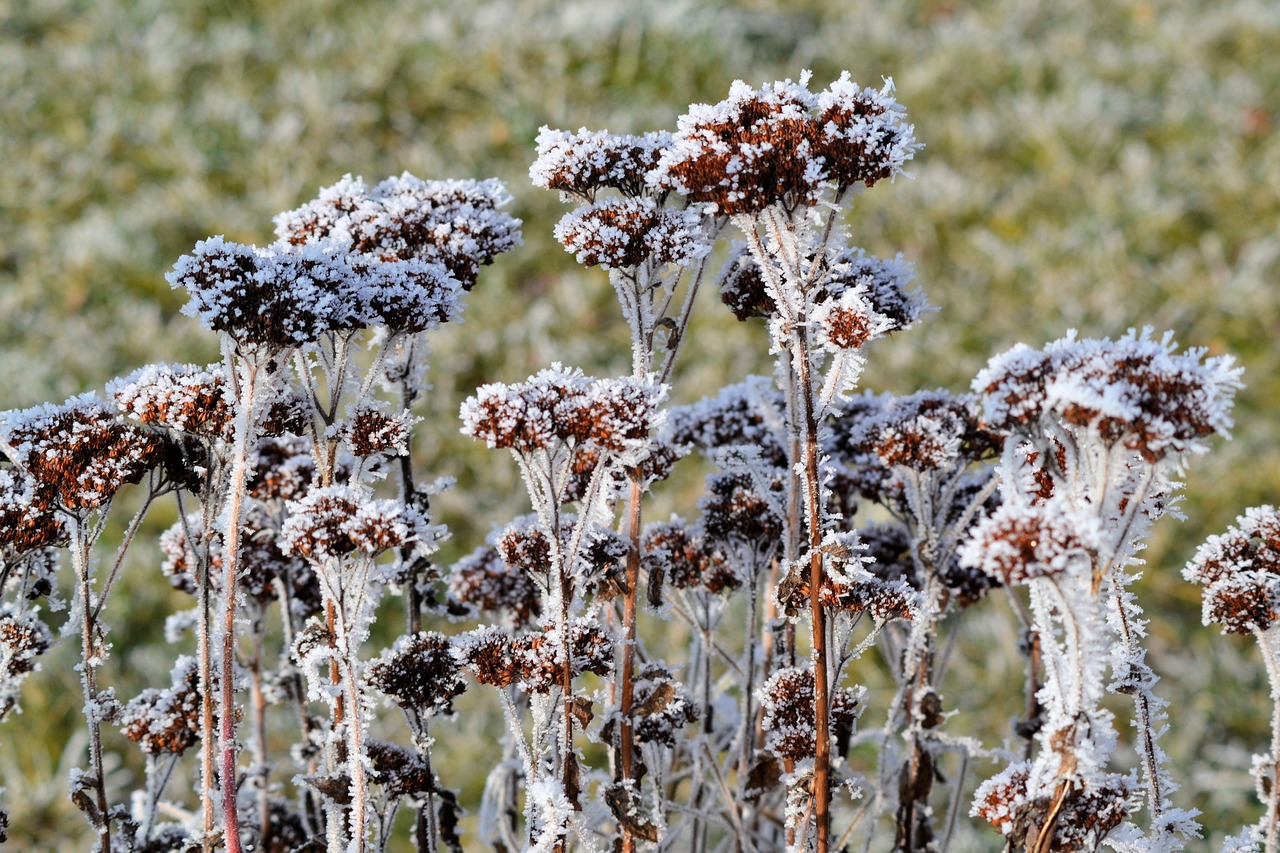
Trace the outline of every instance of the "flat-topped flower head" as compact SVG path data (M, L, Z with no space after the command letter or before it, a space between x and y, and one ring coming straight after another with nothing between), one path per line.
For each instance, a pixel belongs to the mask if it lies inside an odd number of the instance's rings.
M769 500L757 492L750 476L745 474L719 474L708 477L706 495L697 503L702 512L701 525L707 537L715 543L752 548L767 548L779 545L784 531L784 523ZM774 502L781 501L784 488L781 479L771 484Z
M546 694L561 684L564 668L564 646L558 629L551 625L542 630L516 634L497 626L485 626L454 638L459 655L479 683L500 687L518 684L529 693ZM610 675L613 668L613 642L611 634L593 618L572 619L569 628L569 642L571 658L571 678L589 671L600 676Z
M680 211L658 206L651 198L609 198L585 205L565 215L556 226L554 233L557 240L585 266L601 266L607 269L637 268L643 264L684 266L704 256L711 248L705 239L700 225L701 217L694 211Z
M521 244L520 221L500 211L511 199L499 180L425 181L405 172L368 189L362 180L349 177L321 191L319 199L274 218L279 239L297 245L334 242L353 252L386 261L423 261L444 266L467 291L475 284L480 268L492 262L496 256Z
M814 204L826 175L821 154L817 149L818 127L811 113L815 102L803 79L799 84L787 81L768 84L757 90L738 80L732 85L727 99L715 105L695 104L678 121L678 129L649 179L650 185L661 190L673 190L713 212L724 215L755 214L777 203L788 211Z
M992 429L1035 434L1043 418L1053 418L1073 429L1090 432L1108 445L1122 444L1150 463L1190 452L1202 452L1210 435L1227 433L1231 425L1230 411L1241 373L1229 356L1204 359L1205 350L1193 349L1177 355L1170 335L1155 341L1148 328L1139 334L1133 331L1118 340L1080 340L1071 335L1052 343L1039 352L1021 345L992 360L974 381L974 390L984 396L984 420Z
M124 415L145 425L193 435L205 439L230 439L232 435L234 414L225 367L218 365L166 364L160 363L145 366L108 384L107 392Z
M961 564L983 571L1004 584L1018 584L1041 578L1048 578L1091 567L1091 555L1100 545L1101 531L1096 517L1067 510L1053 501L1027 506L1004 504L977 525L960 551Z
M724 387L716 395L687 406L673 407L668 415L667 429L671 442L676 445L689 445L704 451L743 446L754 448L764 461L778 468L785 468L787 462L782 418L785 411L785 399L769 377L751 376L742 382Z
M466 682L459 674L461 663L449 638L437 632L420 632L398 639L394 646L369 666L368 675L371 684L406 709L412 709L427 715L452 714L452 700L466 690Z
M578 370L566 370L558 364L529 378L526 382L510 385L496 383L483 386L462 404L463 433L484 441L492 448L507 448L522 454L566 444L588 444L603 451L620 452L642 445L661 419L658 405L663 391L662 387L630 378L589 379Z
M425 758L415 750L371 737L366 744L373 781L383 787L389 798L419 796L436 792L438 784Z
M884 466L926 471L963 465L992 455L1000 445L998 437L984 429L979 422L976 399L967 395L954 395L942 389L883 399L875 412L867 410L861 417L853 415L844 436L844 446L857 454L874 453Z
M692 532L680 518L674 518L670 521L649 524L643 529L642 550L652 578L661 577L663 581L678 589L701 587L714 594L733 590L741 586L743 582L723 555L704 540Z
M815 691L813 671L808 667L789 667L776 670L757 692L757 698L763 710L761 726L764 731L767 748L781 758L800 761L814 756L817 737L815 722ZM835 688L830 694L830 720L832 731L851 727L864 708L864 691L859 688Z
M451 607L484 614L517 628L531 625L542 613L540 588L531 575L520 565L513 565L503 558L495 546L486 544L459 560L450 570L448 580L448 594Z
M379 455L403 456L408 454L412 428L419 419L408 410L404 410L397 414L389 414L374 406L366 404L352 411L342 423L341 433L345 446L357 457L367 457Z
M728 258L720 273L718 280L721 301L740 322L755 318L766 318L772 316L777 310L776 302L767 290L764 275L746 243L739 241L734 241Z
M38 493L47 495L63 508L75 512L102 508L124 484L139 482L161 459L164 444L158 436L119 420L101 399L91 393L69 399L62 406L46 405L25 410L0 413L0 443L13 461L36 481Z
M913 135L914 127L906 122L905 109L893 98L894 84L888 78L881 89L861 88L851 81L848 72L843 72L839 79L817 96L815 110L820 132L816 147L823 159L827 177L841 187L861 183L868 187L901 173L906 163L920 147Z
M180 258L165 278L173 288L184 287L190 299L182 311L212 330L227 333L242 349L271 351L308 344L327 332L362 326L355 277L344 255L334 244L321 243L292 246L277 244L263 248L229 242L219 236L198 242L191 253Z
M1280 619L1280 513L1272 505L1249 508L1225 533L1212 536L1201 545L1182 572L1185 579L1205 586L1203 601L1203 622L1220 624L1226 633L1250 633L1253 629L1267 630Z
M971 816L981 817L1007 837L1015 850L1027 847L1037 838L1034 834L1047 825L1052 814L1053 837L1050 844L1036 847L1061 853L1099 850L1103 840L1122 823L1132 810L1133 784L1127 776L1116 773L1096 774L1075 780L1067 788L1064 796L1059 796L1054 784L1039 790L1031 784L1031 766L1029 762L1018 762L982 784L975 793Z
M180 755L197 742L202 733L199 667L195 657L185 656L179 658L171 674L172 685L165 689L147 689L129 702L124 711L121 723L125 736L139 745L146 755L170 754Z
M369 256L351 255L347 259L354 288L355 312L362 326L386 326L390 331L413 333L422 332L458 318L461 314L465 292L462 284L444 264L415 258L385 260Z
M573 195L591 201L601 188L612 188L629 197L640 196L646 191L646 174L657 166L662 151L670 145L671 135L666 132L651 132L639 136L581 129L573 133L542 126L537 137L537 158L530 168L529 174L534 186Z
M425 554L434 549L436 533L422 513L398 501L370 499L362 490L347 486L331 486L312 490L302 499L288 502L289 517L281 528L281 547L285 554L297 554L314 563L331 562L355 553L370 557L409 546Z
M690 699L684 685L668 666L662 663L650 663L640 670L636 677L634 689L634 702L631 713L633 718L636 738L641 743L655 743L675 747L680 730L699 719L698 707Z
M853 292L859 295L874 318L877 335L882 335L904 330L912 326L927 309L927 303L920 291L908 289L915 277L914 266L899 254L892 258L882 258L871 255L859 248L851 248L843 251L830 261L828 270L821 280L820 291L814 295L814 301L821 302Z

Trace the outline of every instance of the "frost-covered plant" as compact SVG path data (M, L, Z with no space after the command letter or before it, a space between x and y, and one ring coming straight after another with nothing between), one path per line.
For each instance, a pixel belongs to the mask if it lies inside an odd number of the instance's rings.
M425 335L457 318L483 267L521 241L497 181L424 181L407 174L370 186L350 175L275 221L277 242L260 247L209 238L175 263L168 280L188 294L186 313L220 336L221 365L150 364L111 383L106 392L0 417L0 718L19 708L19 690L51 643L58 550L69 549L76 585L64 633L79 636L91 767L73 774L72 796L99 835L99 850L389 850L401 808L413 810L412 841L420 852L466 849L466 806L431 750L472 680L494 693L508 732L479 802L478 840L501 850L829 851L884 841L897 851L955 850L970 762L999 755L949 723L947 665L968 639L966 609L1003 585L1028 641L1031 705L1014 732L1029 739L1026 754L980 786L972 806L1013 850L1178 850L1197 830L1194 812L1173 806L1174 781L1158 744L1166 716L1141 644L1147 625L1128 588L1149 526L1170 509L1184 461L1226 430L1239 376L1231 362L1136 331L1116 341L1064 338L1038 351L1022 346L992 360L967 396L939 390L896 396L855 395L870 343L914 326L926 309L904 257L878 258L853 245L845 217L865 190L901 174L920 147L891 87L860 89L845 75L816 93L805 76L756 88L737 82L720 104L691 106L672 134L541 130L531 180L575 203L553 235L584 266L605 270L630 333L630 375L597 379L557 363L522 382L484 384L461 406L462 432L516 459L533 512L515 519L487 519L489 539L443 572L430 562L445 529L433 523L410 457L424 384ZM122 703L100 679L110 644L102 613L147 509L173 492L178 518L160 537L161 575L195 604L166 621L174 666L168 680ZM1206 584L1206 617L1259 637L1272 671L1271 510L1259 509L1200 551L1187 576ZM738 320L762 319L775 373L736 381L696 403L674 407L677 355L704 342L689 335L698 292L710 280ZM143 753L147 779L128 804L111 802L101 729L109 721ZM704 456L705 488L666 521L643 523L651 490L692 452ZM109 571L97 572L94 550L118 491L146 481L144 500ZM1235 844L1276 846L1276 746L1255 763L1268 815ZM1133 696L1138 769L1121 768L1108 690ZM871 683L878 647L892 688L877 697L854 681ZM175 791L184 761L199 748L192 792ZM886 708L883 726L859 733L859 717L872 704ZM405 599L404 630L387 629L394 594ZM368 651L379 618L386 649ZM743 239L717 251L729 226Z

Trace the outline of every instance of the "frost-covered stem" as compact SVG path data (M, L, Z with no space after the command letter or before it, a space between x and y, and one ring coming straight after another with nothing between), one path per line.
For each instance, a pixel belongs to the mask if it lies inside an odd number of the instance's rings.
M249 450L254 441L254 408L259 365L255 358L241 360L243 368L235 424L235 437L231 461L231 479L226 504L223 566L224 570L223 590L225 602L221 670L221 719L222 791L226 853L240 853L239 822L236 794L236 770L237 756L235 698L235 627L238 586L240 543L247 475Z
M270 769L268 762L266 715L267 702L263 690L262 654L263 650L263 631L257 624L252 632L253 654L250 665L254 736L253 745L255 770L258 777L259 849L267 849L270 842L271 827L267 779Z
M411 727L415 733L415 747L423 759L426 774L431 783L431 789L427 792L425 800L416 817L415 821L420 827L418 848L420 853L438 853L438 831L435 807L435 791L438 781L431 762L430 749L430 741L427 724L415 708L409 710Z
M620 766L621 776L624 781L634 780L634 728L631 714L634 698L634 664L636 639L637 593L639 582L641 522L641 484L639 471L633 468L629 472L628 517L628 536L629 544L626 566L626 587L623 605L623 637L621 663L618 669L619 733ZM625 853L635 850L635 839L625 824L622 828L622 848Z
M1268 796L1266 818L1266 853L1277 853L1277 842L1280 837L1280 660L1273 642L1277 636L1275 631L1261 631L1254 627L1254 633L1258 640L1268 676L1273 704L1271 748L1269 759L1271 764L1270 771L1271 776Z
M740 789L745 793L746 783L754 756L756 717L753 707L757 626L759 607L759 572L753 560L749 576L748 617L747 621L743 657L746 679L743 691L743 706L739 766Z
M363 751L363 721L361 717L359 701L360 697L358 678L358 652L350 632L344 613L342 620L343 672L351 719L347 722L348 742L347 765L352 784L351 825L351 850L355 853L364 853L367 841L368 782Z
M156 816L160 800L177 765L180 757L178 754L166 754L162 756L148 756L146 763L146 808L136 836L145 843L150 840L151 832L155 825Z
M819 450L817 421L814 405L811 366L806 335L802 328L792 331L792 368L796 373L799 396L803 447L803 482L805 493L810 571L811 651L814 676L816 741L815 746L813 787L816 853L828 853L830 838L830 733L827 636L825 614L821 599L823 575L823 560L821 548L823 516L822 487L818 465Z
M77 583L76 594L79 599L72 611L81 613L81 684L85 702L85 713L89 731L90 775L98 816L95 829L99 835L99 853L111 853L110 818L106 794L101 737L101 709L98 704L97 659L94 648L95 621L93 617L93 602L89 571L90 550L94 539L92 532L86 530L87 519L74 514L70 521L70 553Z
M198 665L201 703L201 765L200 776L202 847L204 853L212 853L213 846L212 836L216 819L213 795L215 734L213 703L211 620L212 610L211 579L209 573L209 544L213 523L213 501L207 493L202 505L202 546L197 551L198 614L197 619ZM176 493L179 515L186 543L196 541L188 523L181 490Z

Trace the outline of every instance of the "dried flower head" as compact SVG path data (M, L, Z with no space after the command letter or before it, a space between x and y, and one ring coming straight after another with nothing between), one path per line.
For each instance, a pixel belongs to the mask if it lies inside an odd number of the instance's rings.
M1036 436L1045 419L1093 434L1108 445L1122 444L1150 463L1189 452L1202 452L1210 435L1227 433L1231 425L1230 411L1241 373L1229 356L1204 359L1205 350L1193 349L1177 356L1171 335L1156 341L1148 328L1139 333L1132 331L1118 340L1079 340L1071 334L1036 351L1021 345L991 360L974 381L974 390L983 396L984 422L993 429Z
M194 657L181 656L172 671L172 686L165 689L147 689L129 702L124 711L121 724L125 737L139 745L146 755L167 754L181 754L197 742L201 733L201 708L198 663Z
M293 435L262 439L254 450L247 487L248 494L257 500L264 502L296 500L305 496L316 482L318 477L311 440ZM335 473L336 479L343 480L347 472L343 465Z
M766 746L781 758L798 761L813 757L816 743L814 675L811 668L788 667L777 670L757 692L757 698L763 710L761 725L765 732ZM851 726L863 710L863 691L859 688L837 688L831 691L830 717L832 728Z
M665 132L653 132L638 136L580 129L575 134L542 126L536 139L538 156L528 172L534 186L577 196L592 202L599 188L612 188L629 197L641 196L646 190L645 180L647 173L657 166L662 151L670 145L671 135Z
M708 477L706 495L697 503L702 512L701 525L707 537L714 542L751 548L774 548L781 540L784 529L783 520L766 499L757 492L750 476L743 474L719 474ZM781 500L784 487L779 479L771 484L775 502Z
M452 714L452 700L466 690L466 683L459 674L461 663L448 636L435 632L420 632L413 635L399 638L395 645L369 666L368 677L371 684L406 709L413 709L425 715Z
M959 551L962 565L980 569L1005 584L1020 584L1039 578L1052 577L1082 567L1087 570L1092 564L1091 554L1097 549L1101 534L1096 517L1067 510L1055 501L1025 507L1005 504L974 527L971 535Z
M699 718L698 708L690 700L685 687L665 663L651 663L642 668L637 675L634 688L634 703L631 710L636 738L641 743L655 743L675 747L679 731Z
M230 438L233 428L234 407L230 397L225 367L221 365L200 366L188 364L175 365L159 363L143 367L109 384L106 391L122 413L142 424L194 435L207 440Z
M36 612L19 610L12 604L7 602L0 606L0 720L5 719L17 706L21 684L27 676L38 668L36 658L45 653L52 645L53 637L49 630L37 617Z
M541 596L539 586L521 565L514 565L502 557L496 547L487 545L477 549L454 564L449 574L448 593L450 602L460 608L500 618L511 627L519 628L529 625L541 615Z
M673 517L671 521L646 525L642 536L644 559L649 566L650 577L659 576L672 586L679 589L701 587L712 593L731 591L741 586L743 582L722 554L690 531L683 520Z
M920 392L904 397L881 398L874 411L868 408L852 418L843 433L845 447L856 455L874 453L887 468L902 467L917 471L939 470L967 464L992 456L1001 444L998 436L982 428L979 422L975 398L937 390Z
M601 266L607 269L622 269L638 267L644 264L684 266L706 255L711 248L704 238L698 213L690 210L680 211L662 207L648 197L632 198L608 198L581 207L565 215L556 226L554 233L557 240L585 266Z
M531 693L546 693L561 684L564 666L564 645L559 627L547 626L540 632L523 635L518 642L523 658L521 686ZM572 619L569 625L569 650L571 657L570 673L575 678L586 671L602 677L612 674L614 665L614 651L612 634L591 617Z
M48 547L62 544L68 537L62 521L58 517L48 489L40 489L36 481L12 469L0 469L0 555L4 564L12 563L22 555Z
M815 150L818 129L811 113L815 101L802 79L799 85L789 80L766 85L756 91L740 80L731 86L728 98L716 105L694 104L680 119L670 147L664 151L656 169L649 176L649 184L659 189L674 190L713 212L725 215L752 214L778 203L788 211L814 203L825 176L821 155Z
M784 398L768 377L752 376L742 382L722 388L716 396L706 398L692 405L673 407L668 414L667 432L674 445L689 445L705 451L729 447L749 447L759 454L762 460L779 469L787 467L783 418L786 407Z
M1205 586L1203 601L1203 622L1220 624L1226 633L1249 633L1255 630L1267 630L1280 619L1280 513L1272 505L1249 508L1225 533L1212 536L1199 547L1183 572L1185 579Z
M289 516L280 530L281 548L286 554L297 554L316 564L335 561L355 552L369 557L410 546L422 553L433 551L437 532L417 510L398 501L370 499L362 490L347 486L331 486L312 490L305 498L287 503Z
M517 637L527 635L514 635L509 629L490 624L463 634L454 639L459 655L479 683L502 688L512 685L522 677L525 667L524 650L517 642Z
M902 171L906 163L921 146L913 137L913 127L905 122L905 109L893 98L894 84L888 78L881 89L861 88L851 81L847 71L818 97L816 103L817 123L822 130L815 146L824 161L827 177L842 188L860 182L869 188L881 179L891 178Z
M599 449L619 453L632 449L642 449L650 433L660 422L659 402L664 389L632 378L590 379L577 370L568 370L557 364L531 377L525 382L513 385L491 384L482 386L462 406L463 433L484 441L492 448L508 448L520 454L552 449L563 444L589 444Z
M413 424L420 420L407 409L395 415L390 415L373 405L364 405L351 412L341 425L341 434L345 444L356 457L369 457L378 455L399 456L408 455Z
M376 739L369 739L366 745L375 782L383 786L391 798L407 797L436 792L436 782L425 759L417 751L392 743Z
M339 184L321 191L319 198L296 210L283 213L275 218L277 237L293 245L304 245L331 242L381 261L419 261L441 265L468 291L475 285L480 267L491 263L496 256L521 244L519 221L498 210L511 200L500 181L424 181L407 173L383 181L369 191L363 181L346 176Z
M72 398L60 406L48 405L0 414L0 443L13 461L37 482L37 493L49 495L53 501L71 512L99 509L109 502L123 485L137 482L160 461L163 443L157 436L118 420L102 401L91 393Z
M719 275L718 282L722 301L740 322L755 318L766 318L772 316L777 310L776 302L768 292L764 276L758 264L745 242L734 241L728 258Z
M976 791L971 815L985 819L1009 839L1017 849L1032 843L1047 824L1051 811L1055 814L1051 846L1038 848L1068 853L1097 850L1108 834L1122 823L1132 810L1132 784L1128 777L1118 774L1101 774L1072 781L1063 796L1059 797L1054 789L1032 790L1029 763L1019 762L984 782Z

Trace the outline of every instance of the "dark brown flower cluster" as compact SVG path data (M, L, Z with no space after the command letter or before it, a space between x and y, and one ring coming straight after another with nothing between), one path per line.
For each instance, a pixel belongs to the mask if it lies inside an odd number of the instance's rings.
M859 89L844 76L817 97L806 88L807 79L779 82L754 90L741 81L734 82L727 99L716 105L695 104L679 120L677 133L648 180L653 187L673 190L723 215L754 214L776 204L788 211L816 203L821 187L828 182L840 189L858 182L869 185L898 173L917 147L901 107L893 100L891 83L879 92Z
M449 602L457 609L472 613L481 613L502 619L504 623L514 628L527 627L541 615L541 590L529 573L519 566L514 566L500 555L498 549L492 546L483 546L455 563L450 571L448 583Z
M436 781L424 757L414 750L389 742L377 739L369 739L366 744L374 782L383 786L390 798L410 797L436 792Z
M161 459L164 444L159 437L118 420L102 401L92 394L72 398L61 406L48 405L0 415L0 438L12 460L36 481L36 492L69 511L79 513L103 508L125 484L139 482Z
M636 739L642 743L656 743L671 747L675 746L680 730L699 719L698 709L689 699L685 687L668 666L662 663L651 663L641 669L636 678L634 689L634 703L631 711Z
M401 706L426 715L452 714L452 700L465 691L466 683L459 673L461 663L449 638L437 632L420 632L399 639L392 648L371 664L368 671L370 683Z
M721 553L690 531L682 519L674 518L670 521L647 525L644 530L642 547L645 562L649 569L651 599L658 595L653 591L660 588L664 582L678 589L702 588L714 594L733 591L742 585L743 581Z
M1046 849L1061 853L1097 850L1107 835L1124 821L1132 809L1132 789L1127 777L1117 774L1105 774L1097 778L1059 783L1069 785L1064 797L1056 797L1054 791L1035 793L1029 791L1029 764L1018 763L984 783L975 796L973 814L986 820L1010 840L1013 849ZM1054 815L1052 842L1047 846L1038 840L1040 832L1044 832L1052 811Z
M194 657L184 656L179 659L172 673L172 686L165 689L149 688L130 701L124 711L121 723L122 731L128 739L138 744L146 755L181 754L197 742L201 733L201 702L197 661Z
M500 687L518 684L530 693L546 694L561 684L564 670L563 649L558 629L551 625L540 631L514 634L498 626L485 626L462 635L455 640L462 658L479 683ZM605 677L613 672L613 637L593 619L575 619L570 625L571 676L576 677L586 671Z
M1041 352L1021 345L993 359L974 381L974 390L983 395L984 420L991 429L1037 436L1046 420L1061 422L1076 430L1092 434L1109 446L1120 444L1138 453L1149 464L1170 456L1204 449L1208 437L1226 432L1231 426L1230 410L1241 372L1227 356L1203 360L1203 350L1191 350L1176 356L1171 339L1153 340L1148 329L1140 334L1132 332L1118 340L1077 340L1072 335L1047 345Z
M909 581L901 578L891 578L855 569L856 576L850 577L847 569L839 575L829 571L823 577L819 596L822 606L857 613L866 613L879 624L902 619L909 620L916 617L919 607L919 592ZM792 619L810 611L812 590L810 561L805 557L792 565L780 581L775 591L775 598L780 610ZM886 575L892 574L896 566L883 566ZM860 569L862 552L858 551L857 557ZM876 569L876 564L868 564L865 569ZM846 556L837 562L847 562L850 558Z
M691 446L705 452L730 447L747 447L759 454L763 461L780 470L787 468L786 446L782 420L786 411L785 398L768 377L753 376L740 383L724 387L716 396L706 398L692 405L674 407L669 411L667 431L673 444Z
M401 456L408 454L412 428L418 419L407 410L395 415L390 415L375 407L366 405L355 410L343 423L342 436L345 444L356 457L368 457L380 455Z
M246 492L256 500L268 503L298 500L306 496L317 482L318 476L311 439L287 434L282 436L263 439L254 449ZM334 476L336 481L345 482L351 473L348 461L340 458L335 464Z
M313 490L305 497L288 503L289 517L280 530L281 550L288 554L297 554L314 563L326 563L357 553L370 557L409 546L425 550L433 545L435 536L426 519L413 508L397 501L371 499L362 490L346 486L332 486Z
M668 478L674 466L684 455L683 449L674 445L666 438L660 435L650 439L647 448L648 453L631 468L637 475L642 486L648 486ZM574 448L570 478L563 498L565 502L579 501L586 495L601 459L601 454L598 448L588 445ZM623 488L627 474L625 470L613 469L610 474L612 484Z
M36 659L50 648L53 638L47 627L33 613L16 611L6 604L0 611L0 720L4 719L16 707L19 687L24 678L36 669Z
M294 245L333 243L377 260L420 261L441 265L468 291L475 285L480 268L492 262L495 257L521 244L520 221L500 211L511 199L499 181L425 181L406 173L368 188L361 179L348 176L334 186L322 189L318 198L296 210L280 214L275 218L277 238Z
M219 365L211 366L155 364L144 367L112 383L107 390L122 413L146 425L194 435L207 440L231 438L233 427L233 407L230 397L225 368Z
M591 203L600 189L611 188L628 197L642 196L646 190L646 175L657 166L662 151L670 144L671 136L665 132L653 132L638 136L580 129L575 133L556 130L543 126L537 136L538 156L529 171L533 186L575 195Z
M1001 446L1001 438L980 426L975 398L936 390L880 400L878 406L847 413L841 434L841 451L856 456L874 454L887 468L902 467L920 472L959 467L991 457Z
M763 710L762 724L768 749L781 758L799 761L813 757L816 745L814 676L811 668L788 667L775 671L756 695ZM863 698L861 689L837 688L830 692L830 718L832 730L851 727L863 710Z
M64 525L58 517L48 489L41 489L35 481L11 469L0 469L0 563L11 564L25 554L65 542L67 535Z
M603 451L620 452L645 443L658 417L659 388L630 378L590 379L580 372L554 366L516 385L492 384L482 386L462 406L463 433L486 442L492 448L508 448L522 454L564 446L589 444Z
M1280 512L1270 505L1248 509L1225 533L1213 536L1200 546L1182 573L1187 580L1203 585L1203 619L1205 624L1216 623L1227 633L1250 633L1255 630L1267 631L1280 619Z
M960 557L963 564L983 571L1005 584L1021 584L1037 579L1057 576L1074 569L1091 569L1093 556L1098 546L1100 532L1096 518L1068 511L1054 502L1029 506L1003 505L977 525L961 550Z
M778 546L784 533L784 522L771 503L757 492L751 477L745 474L717 474L708 478L706 493L697 503L702 513L701 527L710 541L733 547L745 547L751 549L771 549ZM776 505L782 501L784 488L782 480L771 482L772 497Z
M615 198L601 200L578 208L565 215L556 226L554 233L557 240L585 266L601 266L607 269L635 268L647 263L654 266L671 265L684 266L706 254L711 249L703 238L699 216L694 211L680 211L662 207L649 198Z

